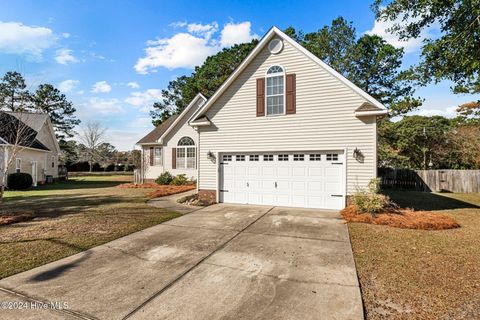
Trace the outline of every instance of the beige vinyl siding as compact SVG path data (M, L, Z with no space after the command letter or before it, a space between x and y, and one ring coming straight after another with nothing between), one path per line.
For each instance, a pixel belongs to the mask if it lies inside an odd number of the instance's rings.
M51 158L51 153L32 149L23 149L20 151L18 151L15 157L8 168L8 174L16 172L16 159L21 159L21 167L20 172L25 173L32 174L32 162L35 161L37 162L37 176L35 177L32 176L32 179L36 179L37 182L40 183L44 181L44 171L48 176L52 172L51 167L51 163L47 161ZM11 148L9 148L10 155L8 156L9 160L11 156ZM58 177L58 172L57 174L53 177Z
M143 149L144 153L145 175L145 179L156 179L159 175L165 171L168 171L174 175L184 174L189 178L197 179L197 169L172 169L172 148L176 148L179 140L183 137L187 136L193 139L198 152L198 132L187 123L189 119L198 108L203 101L199 99L194 106L190 109L167 135L163 140L163 145L157 145L162 147L162 166L150 166L150 155L149 146L144 146Z
M164 172L163 165L157 165L151 166L150 163L150 147L160 147L164 148L159 144L157 145L152 145L144 146L142 147L144 170L144 178L147 179L155 179L157 178ZM162 150L162 164L164 160L164 158L163 154L164 150Z
M354 116L354 111L366 100L292 46L284 41L284 49L279 55L271 55L265 47L224 93L211 107L207 113L213 124L209 127L200 127L200 167L199 188L217 190L217 164L207 158L207 152L236 152L340 150L347 149L347 193L352 193L356 187L364 187L371 178L375 176L375 149L376 121L374 116L360 119ZM275 64L281 65L287 73L296 73L296 114L260 117L256 117L256 79L265 76L266 69ZM353 158L354 148L359 148L365 157L362 164Z
M172 169L172 148L176 148L180 139L186 136L192 138L195 143L196 153L198 153L198 133L195 129L188 125L187 121L192 114L198 109L194 106L185 117L184 116L171 133L169 133L165 140L166 141L165 156L165 168L173 174L173 175L184 174L189 178L197 179L197 169L188 169L182 168Z
M56 147L56 142L54 139L54 134L48 124L44 122L44 124L37 134L36 138L43 144L51 151L48 156L47 165L42 165L46 168L45 174L50 175L57 179L58 175L58 155ZM54 165L52 168L52 162L53 161Z

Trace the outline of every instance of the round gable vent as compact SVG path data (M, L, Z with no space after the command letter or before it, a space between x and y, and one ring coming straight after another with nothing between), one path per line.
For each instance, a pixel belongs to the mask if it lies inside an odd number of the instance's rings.
M280 53L283 48L283 43L281 39L275 38L269 42L268 47L269 51L273 54L277 54Z

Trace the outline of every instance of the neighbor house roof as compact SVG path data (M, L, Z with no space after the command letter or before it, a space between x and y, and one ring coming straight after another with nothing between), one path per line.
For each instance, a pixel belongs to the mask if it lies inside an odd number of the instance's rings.
M22 118L20 113L4 112L0 112L0 135L1 139L8 144L13 145L17 144L23 147L33 148L41 150L50 151L47 147L36 138L38 131L34 129L27 124L28 121L21 121ZM37 119L41 119L38 116Z
M5 112L15 117L31 128L37 132L39 132L40 131L47 120L48 119L48 115L44 113L24 112L11 112L7 111Z
M333 76L341 81L341 82L368 101L369 103L378 108L378 113L387 114L388 110L384 105L368 94L332 68L279 29L277 27L273 26L264 36L257 45L220 87L196 114L195 119L191 119L191 124L195 125L196 120L202 117L205 113L225 91L241 73L254 59L268 43L269 40L276 36L287 42L304 54L310 59L319 65Z
M137 144L163 143L162 139L173 129L176 125L189 111L196 103L199 99L203 105L207 99L199 92L192 100L188 105L180 114L174 115L169 118L150 132L147 135L137 142Z

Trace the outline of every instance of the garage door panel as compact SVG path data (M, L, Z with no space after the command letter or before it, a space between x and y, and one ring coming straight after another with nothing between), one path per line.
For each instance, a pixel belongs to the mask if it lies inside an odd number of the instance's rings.
M256 166L252 166L248 167L248 175L251 177L256 177L260 176L261 172L260 171L260 167Z
M230 192L220 192L220 200L226 202L289 206L316 208L339 209L344 207L344 185L343 156L342 152L324 152L318 151L313 154L304 152L283 152L265 157L261 154L257 156L247 153L242 153L243 157L237 157L232 153L232 161L227 164L221 166L220 179L220 189ZM245 159L245 161L235 161L238 159Z
M278 167L277 170L277 175L275 175L279 178L290 178L291 174L291 168L287 167Z
M309 167L308 170L308 175L311 177L323 177L324 175L324 168L320 167Z
M299 176L303 177L307 175L307 168L303 167L293 167L293 176ZM294 163L293 165L295 165Z
M261 167L261 171L260 175L264 177L273 177L275 174L275 167L274 169L273 165L268 165L270 166L265 166Z

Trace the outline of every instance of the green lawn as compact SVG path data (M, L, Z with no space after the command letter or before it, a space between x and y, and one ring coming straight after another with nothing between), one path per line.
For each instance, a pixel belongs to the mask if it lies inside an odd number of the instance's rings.
M151 189L125 189L116 187L122 183L131 182L131 176L84 176L72 179L68 181L43 186L27 191L7 191L4 200L0 208L0 214L34 214L35 220L9 225L0 226L0 279L7 276L71 255L131 233L160 223L176 217L181 214L147 206L145 194Z
M383 226L357 223L349 223L349 229L365 307L367 319L480 319L480 194L441 194L414 192L388 191L388 195L403 207L408 207L418 210L429 210L449 215L462 226L458 229L435 231L428 231L401 229Z

